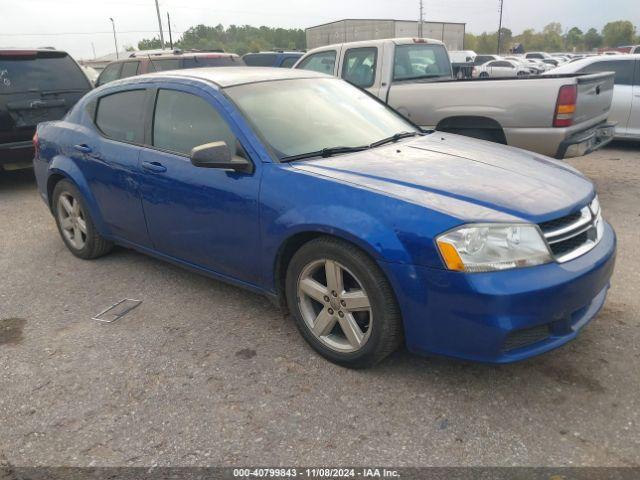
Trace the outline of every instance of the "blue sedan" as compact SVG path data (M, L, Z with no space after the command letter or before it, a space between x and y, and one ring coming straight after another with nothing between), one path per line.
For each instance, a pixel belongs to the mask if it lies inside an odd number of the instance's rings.
M261 293L289 311L307 342L328 360L350 367L368 367L380 361L404 343L412 351L496 363L512 362L551 350L571 340L602 308L614 266L616 238L603 217L593 184L570 166L529 152L451 134L422 131L379 101L339 79L304 70L232 67L165 72L120 80L88 93L63 120L39 125L34 141L37 153L34 162L40 194L52 212L64 243L75 256L88 260L107 254L115 243Z

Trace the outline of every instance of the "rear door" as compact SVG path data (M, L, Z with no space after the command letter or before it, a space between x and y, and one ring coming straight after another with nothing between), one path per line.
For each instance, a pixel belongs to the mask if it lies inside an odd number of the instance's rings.
M633 83L635 63L633 60L617 59L608 59L594 62L580 70L584 73L611 72L615 72L613 96L609 120L618 123L616 130L616 135L627 135L633 95ZM580 92L586 87L580 87Z
M55 51L0 51L0 145L10 143L29 141L34 135L36 125L41 122L61 119L72 106L86 93L93 88L80 68L67 53Z
M640 137L640 60L635 60L635 75L633 89L633 94L632 105L627 130L628 134L637 138Z
M120 78L121 71L123 62L115 62L107 65L104 69L100 74L96 84L98 86L100 86Z

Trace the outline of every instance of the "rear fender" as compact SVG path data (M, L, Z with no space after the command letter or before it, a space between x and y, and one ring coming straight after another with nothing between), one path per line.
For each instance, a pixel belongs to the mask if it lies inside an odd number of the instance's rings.
M73 160L63 155L55 155L49 165L47 176L47 203L53 212L53 208L51 194L53 192L54 184L63 177L73 183L82 195L94 225L100 235L105 237L109 237L111 233L104 221L101 212L94 196L83 174Z

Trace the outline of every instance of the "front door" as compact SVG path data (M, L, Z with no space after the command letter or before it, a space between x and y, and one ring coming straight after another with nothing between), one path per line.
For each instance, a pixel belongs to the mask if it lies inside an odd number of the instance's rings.
M195 91L158 89L153 119L151 147L141 150L140 165L144 173L141 188L143 206L151 239L158 252L229 277L256 284L259 280L259 231L258 198L261 168L257 167L252 174L196 167L190 161L189 155L193 147L217 141L225 141L235 155L246 155L229 124L216 106L216 99L201 96Z

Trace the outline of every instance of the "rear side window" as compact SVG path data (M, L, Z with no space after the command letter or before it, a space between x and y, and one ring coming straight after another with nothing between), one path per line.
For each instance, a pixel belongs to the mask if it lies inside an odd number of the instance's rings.
M395 47L394 68L394 80L401 80L425 78L448 77L452 76L451 69L451 64L445 49L442 45L416 44L410 44L406 45L399 45Z
M154 115L153 128L153 147L185 155L189 155L194 147L217 141L225 141L235 155L236 139L226 122L210 104L202 98L188 93L177 91L160 89L158 93Z
M85 90L90 90L89 82L80 68L67 54L60 52L40 52L32 54L20 55L0 55L0 94L34 91Z
M344 57L342 72L342 78L351 83L362 88L366 88L370 87L374 84L377 56L377 48L357 48L347 50Z
M276 60L277 54L248 54L243 57L244 62L249 66L258 66L269 67L274 65Z
M484 55L479 55L475 58L474 63L474 65L482 65L494 59L493 57Z
M132 143L142 144L144 140L144 115L146 90L132 90L111 94L100 98L98 102L95 122L98 128L108 137L115 140Z
M288 57L284 59L283 60L279 67L282 68L292 68L293 66L300 57Z
M244 63L240 57L233 55L226 55L224 56L210 56L212 57L202 56L188 57L184 58L184 68L214 67L223 66L243 66Z
M107 65L100 75L98 81L98 85L102 85L115 80L119 78L120 72L123 63L112 63Z
M180 57L175 59L151 59L152 70L157 71L163 71L181 69L182 67Z
M301 62L296 68L301 69L310 70L326 74L333 75L335 67L336 57L336 50L329 50L310 55Z
M583 68L580 72L585 73L615 72L615 78L614 83L621 85L633 85L634 67L634 61L616 60L609 60L607 61L603 61L595 62Z
M137 75L138 73L140 62L136 61L134 62L127 62L123 63L122 69L121 71L120 78L125 78Z

